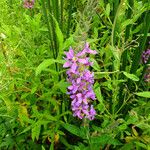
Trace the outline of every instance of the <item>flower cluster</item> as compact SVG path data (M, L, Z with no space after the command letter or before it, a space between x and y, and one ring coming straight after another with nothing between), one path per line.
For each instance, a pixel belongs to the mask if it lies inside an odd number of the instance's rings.
M149 58L150 58L150 49L148 49L142 53L142 61L145 65L147 63ZM150 82L150 67L148 67L145 75L144 78L146 82Z
M74 50L71 48L70 47L69 52L65 52L66 56L66 61L64 65L62 66L65 68L70 68L67 71L68 78L67 79L70 84L71 82L71 84L68 88L68 95L69 93L71 100L72 98L71 107L72 105L73 116L76 116L81 119L86 118L90 119L88 120L93 120L96 114L96 112L92 105L91 104L92 100L95 100L95 94L92 89L94 81L94 73L89 71L88 69L92 64L93 63L89 61L89 57L87 57L87 54L94 54L98 53L94 50L91 50L88 43L86 43L83 50L75 54Z
M148 67L145 75L144 78L146 82L150 83L150 67Z
M32 9L34 5L35 1L36 0L24 0L24 8Z
M142 53L142 59L143 63L145 63L146 64L150 56L150 49L148 49Z

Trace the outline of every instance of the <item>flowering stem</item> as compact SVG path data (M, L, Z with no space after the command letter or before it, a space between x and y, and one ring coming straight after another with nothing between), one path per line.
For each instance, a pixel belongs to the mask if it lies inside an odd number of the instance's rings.
M96 99L95 96L95 94L93 90L94 77L94 73L89 71L88 67L92 65L92 62L89 61L89 57L87 57L87 54L96 54L98 53L94 50L91 50L88 43L86 43L82 51L81 51L76 54L73 50L74 49L70 48L69 52L65 52L66 56L65 60L66 60L65 64L62 66L65 68L70 68L67 72L68 77L67 79L70 84L71 82L71 84L68 88L68 94L69 94L71 99L72 99L71 105L72 107L73 115L76 116L81 119L88 118L89 120L93 120L96 114L96 112L94 108L93 109L92 101Z

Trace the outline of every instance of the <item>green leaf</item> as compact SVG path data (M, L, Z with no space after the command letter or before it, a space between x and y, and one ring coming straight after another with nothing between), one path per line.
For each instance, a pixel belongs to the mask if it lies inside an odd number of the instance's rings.
M45 150L44 146L42 144L42 150Z
M83 131L79 128L77 126L66 123L63 123L62 126L68 131L73 134L82 138L85 138L85 135Z
M62 144L66 146L67 148L71 150L74 149L74 146L68 143L68 141L66 140L67 139L62 136L60 136L60 140Z
M114 69L112 70L116 71L119 70L120 66L120 59L121 55L120 50L116 47L110 45L109 47L115 59L113 62Z
M117 48L113 46L109 45L109 47L115 59L116 60L120 62L120 50Z
M141 15L143 12L141 13L137 13L139 14L134 15L132 19L126 19L121 25L121 29L124 30L126 26L131 25L129 24L134 24Z
M148 91L143 91L145 92L141 92L135 93L135 94L141 97L150 98L150 92Z
M53 15L51 15L52 18L55 24L55 30L58 42L59 46L59 51L62 51L63 47L63 43L64 39L62 32L57 21Z
M117 145L121 145L120 141L119 141L116 139L115 139L109 135L104 135L106 134L96 137L92 137L91 139L91 143L94 144L100 144L105 145L106 144Z
M54 63L54 59L46 59L48 60L44 60L36 69L36 77L38 75L49 66L53 64Z
M110 4L109 2L106 6L106 11L105 12L107 17L109 17L110 13Z
M34 141L36 138L38 141L39 137L41 128L41 124L37 122L33 128L32 129L32 140Z
M69 83L62 80L58 83L57 84L56 86L58 86L56 87L60 89L62 93L66 93L67 92L67 88L69 85Z
M123 74L128 78L134 81L139 81L139 79L136 75L128 73L123 71Z
M135 143L136 145L137 146L146 150L147 149L147 145L146 145L141 142L136 141Z
M103 104L103 97L101 93L100 86L98 82L97 81L94 85L94 90L97 98L99 102Z
M30 130L31 130L32 126L31 124L30 126L29 126L26 128L20 133L18 135L22 134Z
M44 70L51 65L55 63L59 63L62 64L66 61L62 60L52 59L45 59L36 69L36 77L38 75Z
M68 49L70 46L71 45L75 42L74 41L73 36L71 36L67 39L66 39L63 45L63 50Z
M90 58L90 62L93 62L93 65L92 66L95 70L100 71L100 67L96 60L94 58Z
M124 144L123 147L120 148L120 150L129 150L134 149L134 147L133 143L127 143L129 144Z

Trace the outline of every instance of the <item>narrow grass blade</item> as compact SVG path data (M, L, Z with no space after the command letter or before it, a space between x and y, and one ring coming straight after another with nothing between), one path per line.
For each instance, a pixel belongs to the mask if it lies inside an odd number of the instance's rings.
M71 24L71 20L72 16L71 17L72 13L73 2L74 3L72 0L70 0L69 4L68 7L69 5L68 16L68 21L67 30L67 34L66 34L68 39L69 36L70 28Z
M128 51L127 50L123 52L125 53L122 54L122 65L121 70L125 71L125 69L127 65L127 59ZM128 0L129 6L127 13L127 19L130 19L132 15L132 8L134 4L134 1ZM129 40L127 39L129 38L131 25L129 25L126 27L125 36L125 41Z
M51 31L48 17L46 8L44 0L42 0L42 7L44 15L47 25L47 26L49 33L49 37L51 45L50 46L51 51L52 49L53 54L53 58L57 58L56 57L54 53L54 48L52 35L52 31Z

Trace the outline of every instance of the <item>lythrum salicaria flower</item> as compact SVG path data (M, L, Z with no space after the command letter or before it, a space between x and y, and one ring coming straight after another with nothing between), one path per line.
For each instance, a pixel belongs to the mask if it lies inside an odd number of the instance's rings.
M150 49L145 50L142 54L142 61L145 65L146 64L150 57ZM146 82L150 82L150 67L148 67L146 71L146 74L144 75L144 79Z
M24 8L28 8L29 9L33 8L35 1L36 0L24 0Z
M71 100L72 98L71 107L72 105L73 116L76 116L81 119L86 118L90 119L88 120L93 120L96 114L96 112L94 108L93 109L92 101L96 99L95 96L95 94L92 88L93 88L94 78L94 73L89 71L89 66L92 66L92 62L89 61L89 57L87 57L87 54L96 54L98 53L94 50L91 50L88 43L86 43L82 51L81 51L77 53L71 48L70 47L69 52L65 52L66 56L65 61L66 59L66 61L63 66L65 68L69 68L67 71L67 77L68 75L67 81L72 84L68 87L68 95L69 93Z
M150 49L148 49L142 53L142 59L143 63L145 63L146 64L150 56Z

